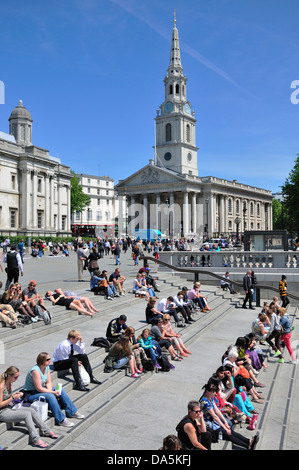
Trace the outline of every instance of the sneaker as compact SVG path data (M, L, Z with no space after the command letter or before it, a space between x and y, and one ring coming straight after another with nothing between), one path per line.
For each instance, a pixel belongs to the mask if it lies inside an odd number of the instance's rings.
M157 362L155 365L155 368L160 369L162 368Z
M60 426L69 427L73 427L74 425L75 424L71 422L66 418L61 422L59 424Z
M284 363L284 359L282 358L278 360L278 363Z
M135 373L130 376L133 378L138 378L139 376L139 374L137 373Z
M281 351L277 350L274 355L274 357L276 357L280 355L281 355Z
M85 417L85 416L81 414L77 411L76 412L72 417L73 418L80 419L84 419Z
M113 300L113 299L110 295L109 297L108 295L107 300Z
M37 322L37 320L38 322L37 317L31 317L31 321L33 322Z

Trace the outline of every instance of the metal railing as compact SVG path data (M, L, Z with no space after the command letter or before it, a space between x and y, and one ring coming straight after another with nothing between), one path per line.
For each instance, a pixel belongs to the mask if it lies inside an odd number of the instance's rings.
M147 260L157 263L170 269L179 272L186 273L190 273L194 275L194 283L199 281L199 275L201 274L208 275L212 277L220 280L224 280L223 275L218 275L211 271L208 271L203 269L182 267L177 267L155 258L151 256L144 255L139 257L139 259L144 261L145 265ZM279 289L269 285L263 285L255 284L253 289L256 289L256 306L260 308L261 296L261 289L265 290L272 291L280 295ZM228 282L234 286L241 288L243 290L243 282L234 281L229 279ZM288 297L295 300L299 302L299 296L288 292Z

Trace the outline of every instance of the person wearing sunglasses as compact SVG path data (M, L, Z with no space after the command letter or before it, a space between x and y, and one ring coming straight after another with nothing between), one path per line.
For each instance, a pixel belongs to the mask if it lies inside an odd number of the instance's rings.
M56 423L61 426L70 427L75 425L66 418L70 417L78 419L84 419L84 416L80 414L74 404L68 396L63 387L61 391L56 390L52 385L50 370L50 366L51 358L49 354L45 352L42 352L37 356L36 363L28 372L25 381L24 390L31 395L29 397L29 402L33 403L33 401L37 400L42 396L44 396L48 404L49 408L53 413ZM57 401L58 396L62 405L65 410L66 415L62 412L58 400Z
M31 407L23 407L17 408L15 404L22 400L23 394L22 392L12 392L12 386L19 377L19 369L14 366L10 366L0 377L0 422L9 423L16 423L24 421L29 433L30 439L33 446L41 448L46 448L50 446L42 440L35 426L37 426L45 437L49 437L53 439L57 439L58 435L51 431L47 424L43 421L35 410Z
M197 401L193 400L188 403L188 413L179 423L176 428L178 434L178 438L182 445L182 449L189 450L211 450L212 437L209 431L207 431L205 421L204 421L202 409L200 403Z

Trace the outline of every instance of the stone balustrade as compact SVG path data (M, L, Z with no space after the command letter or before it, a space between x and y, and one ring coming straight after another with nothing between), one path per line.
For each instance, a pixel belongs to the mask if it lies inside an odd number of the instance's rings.
M205 267L218 268L226 268L258 269L294 269L299 268L299 252L273 251L261 252L225 251L213 252L191 251L173 251L169 252L165 251L160 252L160 260L179 268L201 268Z

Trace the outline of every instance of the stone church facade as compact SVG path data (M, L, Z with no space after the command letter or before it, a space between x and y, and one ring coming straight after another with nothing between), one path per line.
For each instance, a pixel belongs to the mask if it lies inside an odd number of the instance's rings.
M196 124L195 113L190 102L187 98L187 79L183 72L180 55L179 37L175 19L172 34L169 68L164 80L165 98L158 110L155 118L156 128L155 157L144 167L124 180L120 180L116 187L122 208L122 201L126 199L128 207L128 233L134 235L136 228L143 229L148 228L160 230L169 237L179 237L193 234L198 237L207 236L231 235L236 233L237 225L240 233L246 230L272 230L272 192L265 189L258 188L237 182L235 178L231 181L211 176L198 176L196 137ZM124 226L124 216L120 210L119 217L119 225Z

